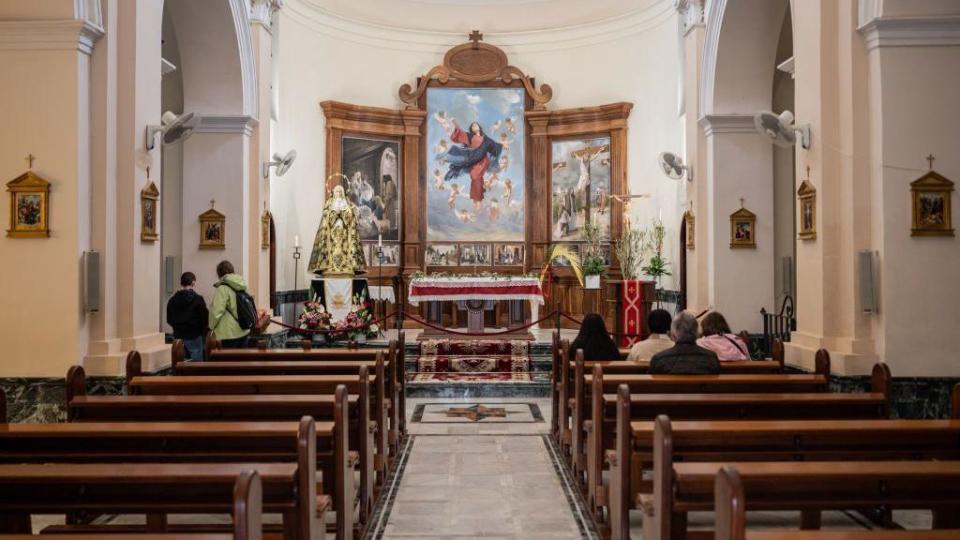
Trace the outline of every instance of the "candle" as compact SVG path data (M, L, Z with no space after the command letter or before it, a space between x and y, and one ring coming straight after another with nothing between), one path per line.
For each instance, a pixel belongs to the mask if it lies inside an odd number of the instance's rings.
M295 235L294 242L295 247L300 247L299 236L300 235Z
M662 221L662 208L658 208L658 221Z
M382 248L382 234L378 234L378 248Z

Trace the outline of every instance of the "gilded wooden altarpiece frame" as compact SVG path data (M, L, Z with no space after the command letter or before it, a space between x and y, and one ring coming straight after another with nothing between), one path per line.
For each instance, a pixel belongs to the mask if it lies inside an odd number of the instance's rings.
M633 104L622 102L593 107L559 110L547 109L554 90L547 84L537 85L536 80L511 64L503 50L482 41L482 35L474 31L469 42L454 47L447 51L442 62L415 79L415 84L403 84L398 92L402 108L397 110L329 101L320 103L326 119L326 176L341 172L341 142L344 136L359 135L397 138L400 142L400 183L402 216L400 235L401 259L397 268L383 268L383 280L398 278L400 297L405 297L406 284L413 273L423 271L463 272L486 271L508 274L536 272L543 267L551 242L551 140L596 136L610 136L611 195L627 194L627 121ZM523 241L514 243L522 248L523 264L498 265L495 256L491 265L480 268L470 265L435 267L426 264L427 228L427 186L428 178L426 142L427 130L427 91L431 88L516 88L524 91L524 207L526 220ZM592 310L612 313L615 298L606 290L589 305L583 305L583 291L570 268L554 268L550 303L559 302L563 310L577 315ZM614 240L620 236L622 225L622 208L611 200L610 238ZM616 281L621 277L616 259L612 258L607 281ZM372 283L377 281L377 269L371 266L366 274ZM492 253L505 241L490 241ZM457 244L476 244L484 242L466 240ZM406 310L416 313L418 309L407 305Z

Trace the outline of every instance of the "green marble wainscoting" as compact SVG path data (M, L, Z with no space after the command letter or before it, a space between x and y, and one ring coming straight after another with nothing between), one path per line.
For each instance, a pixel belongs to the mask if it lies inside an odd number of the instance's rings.
M7 422L61 422L66 420L65 399L65 378L0 378L0 387L6 395L7 405ZM124 382L123 377L87 377L87 393L93 395L101 395L122 394Z

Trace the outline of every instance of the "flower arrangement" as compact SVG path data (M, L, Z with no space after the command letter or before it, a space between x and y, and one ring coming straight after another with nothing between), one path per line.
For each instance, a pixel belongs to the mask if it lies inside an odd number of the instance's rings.
M588 276L595 275L600 275L604 273L606 269L605 259L602 252L601 243L601 232L599 226L591 223L583 225L583 236L585 241L584 248L584 256L582 261L583 273Z
M344 339L355 341L359 338L371 338L376 336L379 332L379 327L375 324L370 324L373 319L373 315L369 300L365 294L359 293L353 296L352 309L345 318L335 323L330 333L330 337L334 339Z
M300 315L298 320L300 327L312 330L324 330L329 328L331 315L325 309L322 303L318 302L316 296L314 299L305 303L304 310Z
M650 239L652 246L653 254L650 258L647 266L642 269L644 273L652 277L659 283L661 277L672 275L667 268L669 263L663 258L663 243L666 233L665 228L661 220L655 218L650 231Z

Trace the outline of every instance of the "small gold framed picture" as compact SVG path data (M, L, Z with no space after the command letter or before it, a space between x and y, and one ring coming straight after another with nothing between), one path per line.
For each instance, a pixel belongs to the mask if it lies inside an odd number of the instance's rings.
M745 208L741 208L730 216L730 223L731 227L730 236L730 248L756 248L756 240L755 236L756 232L756 215Z
M31 171L28 171L7 184L7 189L10 194L10 227L7 232L7 237L26 238L45 238L50 236L49 225L49 203L50 183Z
M158 202L160 193L155 184L151 181L141 191L141 241L151 242L156 241L159 237L157 230Z
M261 249L269 249L271 245L270 232L270 227L272 219L272 214L267 210L264 211L261 217Z
M912 225L911 236L954 236L951 211L951 199L954 188L954 183L941 175L931 170L923 176L911 183L912 205Z
M816 189L808 180L804 180L799 188L797 193L799 205L799 227L798 238L802 240L811 240L816 239L817 234L816 229Z
M225 215L212 208L199 216L200 228L200 238L199 249L225 249Z
M688 250L693 250L695 247L695 217L692 208L685 212L683 217L685 229L685 245Z

